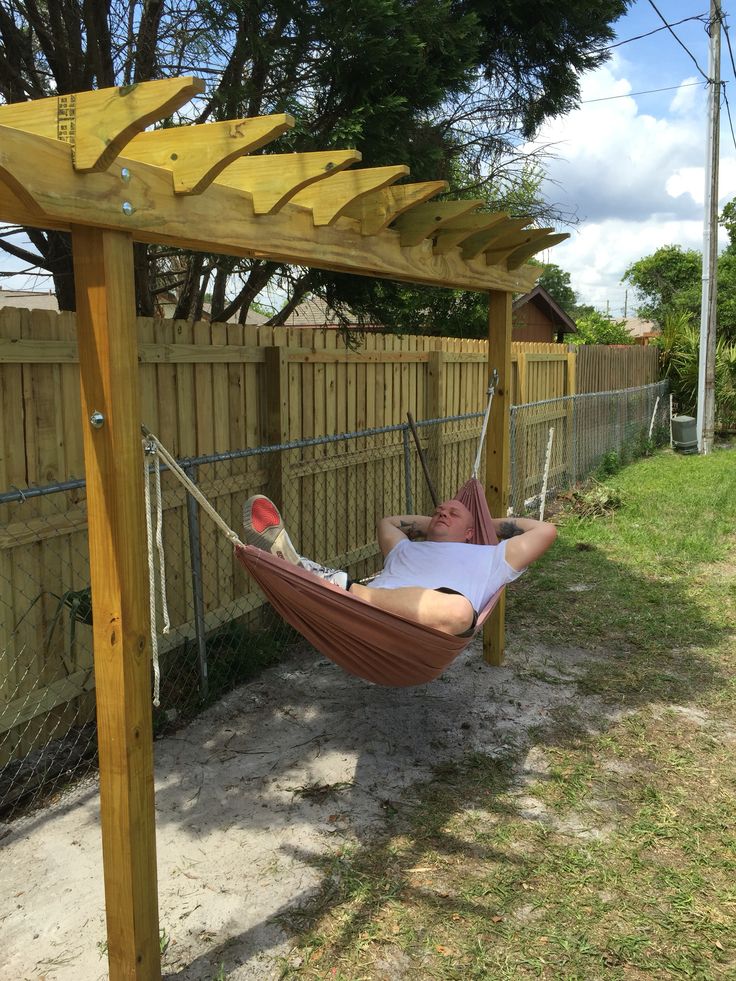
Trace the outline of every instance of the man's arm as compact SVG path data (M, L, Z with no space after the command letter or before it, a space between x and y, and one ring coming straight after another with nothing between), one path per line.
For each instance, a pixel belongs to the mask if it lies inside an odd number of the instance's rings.
M507 540L505 552L508 563L517 571L521 570L538 558L552 545L557 536L557 531L554 525L533 519L513 517L509 518L493 519L493 525L500 540Z
M395 545L402 539L412 539L416 536L425 534L431 520L429 516L411 515L396 515L384 517L378 521L377 534L379 546L384 557L388 554Z

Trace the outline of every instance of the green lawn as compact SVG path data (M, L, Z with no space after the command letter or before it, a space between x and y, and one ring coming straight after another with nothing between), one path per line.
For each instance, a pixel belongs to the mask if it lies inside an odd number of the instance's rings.
M591 519L559 513L560 538L552 551L509 592L507 620L516 651L541 643L565 662L565 651L575 651L577 702L540 723L524 753L500 760L477 755L438 769L430 782L412 790L411 805L386 818L385 834L371 846L337 851L325 863L325 888L312 904L289 918L298 956L284 966L284 978L386 979L649 978L736 978L736 448L702 458L662 452L628 467L606 481L619 493L623 505L608 516ZM521 795L517 776L528 749L535 763ZM520 679L528 669L519 657L509 662Z

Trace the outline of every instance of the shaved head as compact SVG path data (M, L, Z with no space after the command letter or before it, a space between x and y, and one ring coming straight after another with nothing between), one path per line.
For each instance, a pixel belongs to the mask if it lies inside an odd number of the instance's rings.
M427 530L427 541L445 541L463 543L468 543L472 541L474 536L474 521L471 513L467 507L456 499L451 499L440 504L436 507Z

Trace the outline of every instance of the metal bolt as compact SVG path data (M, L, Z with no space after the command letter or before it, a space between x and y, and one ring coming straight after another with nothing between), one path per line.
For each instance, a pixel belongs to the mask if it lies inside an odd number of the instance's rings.
M98 429L102 428L104 424L104 416L100 411L94 410L90 417L90 423L93 428Z
M121 179L126 183L130 182L132 176L131 171L126 167L121 168Z
M134 213L135 209L131 202L125 200L122 205L122 211L126 216L130 216Z

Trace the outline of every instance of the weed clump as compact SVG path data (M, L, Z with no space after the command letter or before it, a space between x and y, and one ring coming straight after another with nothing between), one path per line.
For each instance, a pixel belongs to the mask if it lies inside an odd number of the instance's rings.
M592 478L588 485L584 488L574 490L563 496L563 500L571 512L579 516L589 518L608 516L623 505L623 500L619 492L610 486Z

